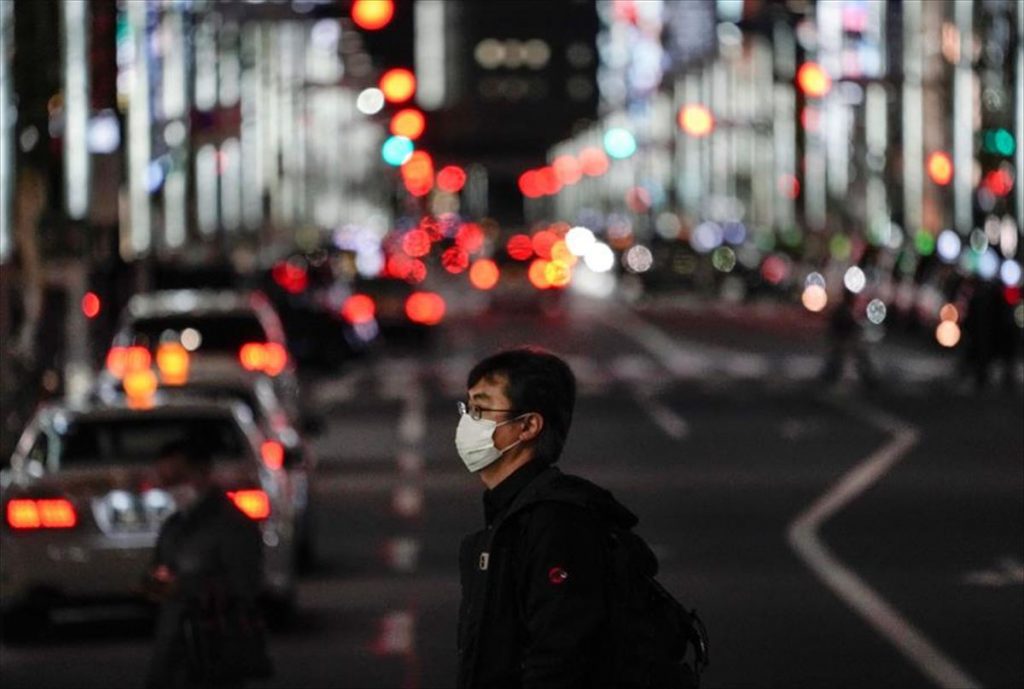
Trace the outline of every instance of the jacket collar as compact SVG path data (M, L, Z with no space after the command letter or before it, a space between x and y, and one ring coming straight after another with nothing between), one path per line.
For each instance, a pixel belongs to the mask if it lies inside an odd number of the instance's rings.
M534 459L519 468L494 488L485 491L483 496L485 520L488 526L493 524L499 517L505 513L515 499L530 482L547 468L547 464Z

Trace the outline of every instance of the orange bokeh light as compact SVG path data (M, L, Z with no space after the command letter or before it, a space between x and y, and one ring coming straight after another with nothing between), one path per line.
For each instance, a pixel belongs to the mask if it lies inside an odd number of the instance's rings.
M357 26L365 30L378 30L389 24L394 14L394 0L355 0L352 7L351 14L352 19Z
M552 286L548 278L547 269L549 262L543 259L536 259L531 264L528 270L528 278L532 285L538 289L547 289Z
M690 104L682 107L679 112L678 117L678 124L683 131L691 136L698 137L704 137L708 135L713 131L715 124L714 118L711 112L707 107L697 104Z
M807 96L813 98L820 98L827 94L831 88L831 78L821 66L813 62L807 62L800 67L797 73L797 83L802 92Z
M949 155L944 152L938 151L929 155L927 162L927 169L929 177L934 183L942 186L946 186L952 181L953 173L953 164Z
M406 108L397 112L392 118L390 124L390 129L391 133L397 136L403 136L414 141L418 139L424 132L426 123L424 114L415 108Z
M469 278L472 285L477 289L486 291L491 289L496 286L500 276L500 271L497 265L493 260L487 259L480 259L472 264L469 273Z
M406 313L411 321L425 325L435 325L441 321L445 315L446 307L444 300L440 295L430 292L417 292L409 296L406 302Z
M388 102L395 103L403 103L412 98L416 89L416 78L410 70L402 68L395 68L383 73L379 83L379 87Z
M552 256L552 248L559 239L557 235L549 230L542 230L533 235L531 242L533 251L538 256L546 260L551 260Z

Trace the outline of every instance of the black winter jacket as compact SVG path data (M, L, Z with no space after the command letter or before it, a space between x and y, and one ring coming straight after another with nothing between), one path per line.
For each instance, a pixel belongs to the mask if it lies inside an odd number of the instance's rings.
M608 523L632 529L638 519L614 499L609 492L581 478L562 474L557 468L531 461L485 495L486 528L463 539L460 554L462 594L459 622L459 688L520 689L593 687L601 685L608 640Z

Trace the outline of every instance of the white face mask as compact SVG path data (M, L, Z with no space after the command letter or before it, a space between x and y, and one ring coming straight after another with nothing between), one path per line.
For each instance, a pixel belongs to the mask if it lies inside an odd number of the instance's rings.
M511 419L500 423L486 419L475 420L469 413L462 415L457 428L455 442L457 452L469 471L475 473L494 463L504 454L521 443L521 440L499 450L494 444L492 436L497 427L515 420Z

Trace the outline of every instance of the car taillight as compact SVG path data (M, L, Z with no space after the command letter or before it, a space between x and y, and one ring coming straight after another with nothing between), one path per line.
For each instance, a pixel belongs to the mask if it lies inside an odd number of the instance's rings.
M432 292L415 292L407 298L405 306L406 314L410 320L416 323L432 326L437 324L443 319L446 309L445 301L440 295Z
M106 368L115 378L122 380L129 373L150 368L152 361L152 355L147 348L140 346L116 346L109 349L106 361Z
M263 520L269 517L270 513L270 503L269 498L265 491L258 489L246 489L242 490L230 491L226 494L233 502L238 509L251 519L256 520Z
M260 371L272 376L278 375L287 367L288 355L284 347L277 343L246 343L239 351L239 360L244 369L251 371Z
M163 383L167 385L184 385L188 380L190 361L190 355L187 349L178 342L167 342L159 345L156 355L157 366Z
M285 451L284 446L279 442L272 440L266 440L261 445L261 457L264 465L273 470L279 469L283 466Z
M369 322L374 319L376 307L374 301L370 296L363 294L356 294L351 296L345 301L341 312L343 317L351 323L356 325Z
M63 498L53 498L49 499L12 499L7 503L6 512L7 523L11 528L20 530L72 528L77 525L77 514L71 502Z

